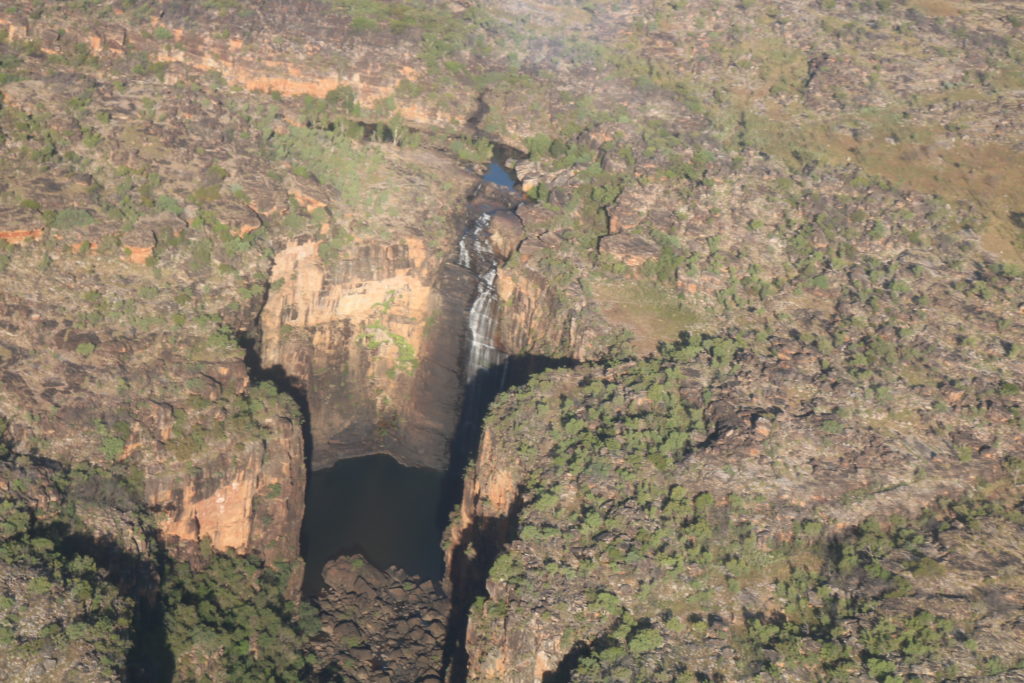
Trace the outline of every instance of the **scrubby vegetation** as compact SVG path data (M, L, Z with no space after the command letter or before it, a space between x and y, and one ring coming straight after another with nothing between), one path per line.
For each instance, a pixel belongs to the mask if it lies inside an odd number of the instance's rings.
M0 459L0 669L30 671L37 679L110 678L172 665L178 677L223 680L309 677L306 643L316 625L289 585L296 550L271 539L298 516L302 465L300 392L320 390L374 404L375 424L331 426L390 434L398 423L397 394L437 368L416 355L426 320L400 312L410 288L381 287L362 318L331 329L294 305L298 289L327 309L351 311L338 283L356 290L400 271L434 287L454 251L473 175L497 153L516 167L525 205L507 221L499 283L524 310L503 309L498 335L511 353L601 362L543 376L493 405L485 457L468 482L507 477L507 510L472 521L508 537L453 540L451 548L487 579L472 612L471 673L506 680L508 642L529 643L529 676L546 663L556 680L913 679L1017 675L1020 627L1002 612L1020 589L1008 567L1019 565L1024 271L1020 94L1024 79L1023 14L1013 3L934 0L473 3L313 0L298 2L82 0L60 3L13 0L0 7L0 410L12 423L0 432L20 454ZM259 364L261 315L280 294L280 335L293 359L319 343L358 346L336 377L317 365L302 382ZM210 532L183 511L226 490L245 491L251 554L215 551L194 541ZM286 252L308 254L315 278L285 272Z
M132 641L133 600L120 595L108 572L99 568L92 556L60 550L61 536L36 519L39 510L23 501L8 498L0 502L0 563L4 576L0 598L0 666L6 670L44 675L44 671L36 669L35 664L44 659L52 662L52 675L114 678L124 674L126 653Z
M263 566L260 561L232 554L215 553L207 544L192 563L175 562L169 565L160 591L169 647L175 656L176 675L189 679L299 681L310 663L303 651L308 639L320 629L312 607L289 600L286 595L292 569L286 565L276 568Z
M741 373L745 351L726 339L701 338L664 350L659 357L601 371L552 373L532 382L528 389L499 399L487 426L500 452L509 449L515 479L521 484L512 541L488 570L486 599L478 599L470 616L475 633L501 633L500 624L532 623L537 616L552 625L533 637L538 648L570 653L558 671L571 680L731 680L759 675L897 681L924 671L939 671L944 678L1016 669L1024 664L992 626L997 613L978 596L935 598L939 586L963 586L986 551L1019 553L1015 535L1023 523L1012 458L980 496L939 500L913 516L877 514L852 527L835 524L842 508L800 506L800 492L782 480L751 489L708 478L709 467L722 468L727 482L745 458L757 457L748 440L732 433L767 433L771 417L752 416L753 424L721 414L716 387ZM490 648L480 646L480 670L487 671ZM992 585L1005 586L1012 576L998 569ZM984 546L998 528L998 550ZM799 467L800 456L789 454L789 466ZM815 487L813 475L801 483L811 491Z
M5 669L36 677L103 679L143 676L160 680L172 673L185 680L214 679L298 680L308 668L304 646L320 626L311 608L287 599L293 568L284 563L272 568L257 558L217 552L206 543L187 554L187 559L172 559L160 551L160 543L143 506L138 472L80 465L68 470L39 459L2 453L0 464L12 490L0 503L0 562L5 570L0 592L0 659ZM121 517L118 533L139 535L150 548L138 555L128 555L112 537L100 546L90 539L97 509L117 510Z

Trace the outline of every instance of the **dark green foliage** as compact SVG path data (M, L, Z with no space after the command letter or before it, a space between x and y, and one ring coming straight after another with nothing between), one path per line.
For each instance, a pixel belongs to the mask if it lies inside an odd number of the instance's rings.
M517 537L496 560L489 574L492 599L481 601L472 612L481 624L500 623L539 611L566 627L563 644L584 649L573 671L573 680L667 680L685 670L686 662L673 660L695 638L702 642L715 615L728 607L743 616L719 633L738 655L735 664L742 676L788 675L811 680L857 679L900 680L915 669L945 671L959 662L980 670L999 667L961 643L976 625L921 601L921 584L947 572L931 541L954 523L979 531L997 519L1020 525L1024 517L1011 503L984 499L946 502L917 518L871 518L836 535L827 519L806 518L794 521L791 537L763 539L751 522L763 502L698 490L677 483L691 480L689 455L708 444L715 426L706 423L718 383L727 383L739 372L746 345L730 337L688 335L651 358L571 376L546 375L496 400L489 418L491 434L516 434L515 440L503 444L521 469L523 507L519 512ZM729 597L763 590L767 582L770 609L742 611ZM850 412L844 407L818 423L827 438L842 438ZM864 349L880 360L892 350L888 340L866 338ZM638 577L635 591L613 589L622 576Z
M0 657L59 657L62 650L72 648L96 668L95 673L102 677L116 678L123 670L125 655L131 642L133 600L119 595L119 591L92 557L60 550L55 542L61 540L52 528L38 523L28 505L12 499L0 500L0 570L5 576L6 593L0 599ZM34 622L41 613L53 621L41 626Z
M485 139L456 138L450 144L452 152L461 160L473 163L483 163L489 161L493 154L491 143Z
M86 519L93 519L97 511L106 516L123 517L158 548L141 493L141 474L120 462L102 468L81 464L66 470L26 456L11 457L0 442L0 464L9 487L0 501L0 568L5 578L5 592L0 595L0 657L33 660L73 658L80 670L97 679L122 679L127 655L133 645L148 658L156 658L169 648L176 674L187 680L301 680L307 669L306 642L319 627L312 608L285 597L293 570L288 565L268 566L257 558L215 552L206 541L188 562L135 554L109 540L98 542ZM268 383L253 385L244 402L256 415L268 410L278 415L283 397ZM129 425L96 423L107 458L119 457ZM152 660L140 664L149 675L171 664ZM33 504L40 499L55 501L46 508ZM139 610L130 595L140 590ZM53 622L38 624L40 613ZM117 559L109 573L106 569L113 557Z
M303 652L306 641L319 627L313 608L290 601L283 596L292 569L288 566L268 567L257 559L229 552L225 554L215 552L205 543L194 565L173 562L166 568L162 591L168 642L175 655L179 671L198 677L205 675L226 680L301 680L307 665Z
M8 54L3 52L3 43L0 41L0 85L2 85L18 80L18 75L17 68L21 61L20 57L15 54ZM0 103L2 103L2 96L0 96Z
M797 529L792 542L777 551L792 554L804 548L822 556L823 562L818 569L790 567L790 574L776 583L776 593L786 609L781 614L748 616L739 645L752 672L773 670L772 661L781 655L789 666L798 665L808 670L821 669L833 676L865 675L877 681L900 681L906 666L929 662L931 666L942 666L955 630L971 628L921 609L909 613L900 609L898 599L915 593L914 582L904 577L907 568L916 580L941 574L941 565L919 551L926 537L949 527L944 520L959 510L965 519L980 520L994 515L1020 520L1021 516L1013 507L988 501L945 502L938 512L929 512L914 520L891 518L883 522L871 518L839 539L823 539L818 523L804 523Z
M366 206L384 198L366 190L374 181L382 160L375 150L358 144L353 138L362 139L361 129L350 130L343 124L331 130L322 130L315 128L289 128L284 135L276 135L270 140L269 151L276 159L289 161L295 174L301 176L314 176L321 183L335 188L345 202Z
M349 235L335 237L321 242L318 246L318 255L322 263L328 266L336 261L341 251L353 240Z
M206 205L212 203L220 197L222 187L224 180L228 177L228 172L217 164L213 164L203 175L200 186L191 194L190 200L195 203L201 205Z
M476 12L466 12L464 16L453 14L430 3L417 0L413 2L395 3L378 0L332 0L332 4L342 9L349 16L351 29L357 33L389 32L393 35L418 43L422 58L435 68L442 58L471 46L476 28L472 22Z
M529 156L534 159L540 158L548 155L552 146L552 139L547 135L542 133L525 140Z
M56 212L49 217L49 222L52 227L57 230L66 230L74 228L84 227L90 225L94 220L93 216L87 211L83 209L73 208L68 208Z

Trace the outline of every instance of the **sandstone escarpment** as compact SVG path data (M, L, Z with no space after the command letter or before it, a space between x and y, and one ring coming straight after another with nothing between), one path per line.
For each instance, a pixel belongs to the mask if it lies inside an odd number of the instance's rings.
M17 315L8 318L23 340L32 338L33 327L48 340L55 332L65 352L42 362L26 347L8 341L5 374L12 391L5 395L4 413L10 421L8 432L18 448L31 449L46 443L48 455L68 462L137 467L145 474L143 488L148 503L158 510L157 523L167 535L193 541L208 536L217 549L260 550L269 558L290 560L296 558L304 483L301 436L297 414L272 393L250 390L246 367L238 360L206 363L192 371L184 358L176 373L182 392L160 382L151 385L148 354L124 339L105 339L98 334L68 332L36 312L19 325ZM130 386L149 386L148 395L137 403L109 400ZM4 310L15 312L18 306L7 305Z
M210 111L186 94L170 98L160 84L148 83L117 89L91 78L39 72L36 79L9 82L4 88L3 130L10 131L13 120L27 123L21 135L5 139L4 154L16 160L4 180L5 203L22 207L3 211L3 267L3 326L0 359L5 388L0 397L0 412L8 422L5 435L19 452L40 453L65 464L90 464L128 473L168 540L210 538L217 549L265 553L267 558L292 561L298 557L298 536L305 477L298 415L291 400L267 386L254 386L231 329L249 326L258 310L260 286L249 287L265 278L270 263L253 247L265 237L264 219L237 198L220 198L221 183L233 172L220 167L205 175L223 157L252 158L254 150L248 143L225 141L211 127L184 125L178 115L209 121ZM161 95L160 122L143 132L136 124L138 99ZM136 168L130 179L120 181L120 200L111 203L109 162ZM245 200L269 213L288 196L283 190L256 192ZM67 114L67 100L78 96L102 108L105 116ZM31 153L40 136L52 136L60 145L50 157ZM83 142L81 125L87 119L99 128L88 145ZM250 174L237 173L239 198ZM75 161L76 149L91 155L94 162ZM163 192L156 198L151 190L159 180ZM27 291L16 283L39 281ZM181 146L172 159L165 151Z
M262 364L266 367L280 367L308 397L314 468L328 466L337 458L387 451L406 464L443 466L442 456L458 397L458 358L426 356L427 339L443 308L444 293L437 290L438 271L444 267L444 254L429 254L421 238L410 237L402 243L356 243L346 248L334 262L323 263L315 241L293 242L277 253L266 303L260 317ZM432 399L422 386L425 375L436 381L429 390L441 400ZM441 331L458 339L459 328ZM451 375L446 383L440 374Z
M396 114L413 126L458 130L476 107L475 96L463 87L451 91L444 107L425 97L410 97L432 81L413 41L398 35L393 40L368 43L353 37L349 18L337 12L291 3L266 8L270 10L243 27L189 3L170 6L153 24L170 31L171 39L158 46L157 60L221 74L228 83L259 92L323 98L330 93L339 94L348 108L370 120L385 120ZM221 23L231 36L225 41L213 27ZM196 31L197 23L205 28Z
M30 307L8 296L1 304L7 319L3 364L7 387L0 408L9 422L7 432L15 447L26 452L44 445L50 457L69 463L138 467L144 474L143 487L147 502L159 511L158 523L167 535L193 541L209 536L216 548L246 552L259 548L269 559L296 559L304 484L301 436L297 414L271 388L250 388L247 368L229 352L204 357L203 339L194 339L191 358L163 357L164 376L153 377L151 364L157 347L147 346L111 330L81 331L37 300ZM143 394L137 402L118 398L130 387ZM41 356L37 350L51 345L57 352Z
M457 417L461 386L461 359L464 317L473 289L472 277L449 262L464 216L464 200L475 178L437 154L387 150L388 178L379 191L392 208L392 215L368 228L345 196L327 192L320 200L301 197L336 223L347 224L356 235L305 235L283 242L276 251L265 303L259 316L260 364L270 373L280 373L308 402L313 468L326 467L339 458L386 452L405 464L443 468L447 461L447 446ZM406 181L397 170L403 164L414 170Z
M739 678L760 660L751 661L742 634L774 618L797 620L792 592L798 589L800 572L811 571L819 590L848 599L849 629L866 639L879 618L901 623L921 609L935 609L929 619L945 619L990 644L987 656L1004 656L1005 642L988 625L1001 622L996 612L987 609L984 624L974 624L971 611L928 598L930 590L923 582L906 599L870 602L880 589L858 572L880 572L865 549L882 532L895 538L883 542L900 549L883 564L889 572L923 563L940 575L960 576L965 558L943 558L902 527L934 529L936 524L978 504L946 502L970 500L977 488L995 480L1011 508L1016 499L998 454L989 452L977 459L959 458L950 449L913 440L891 440L869 429L843 431L841 438L822 436L822 418L791 410L807 379L806 368L739 354L720 381L702 345L715 355L715 343L690 342L661 357L611 369L580 369L548 375L497 401L476 464L469 472L459 513L450 528L449 571L458 591L477 582L477 600L469 612L461 670L470 680L540 681L557 671L585 680L634 671L645 680L697 671ZM830 545L848 544L850 560L819 563ZM976 669L984 660L962 649L944 660ZM773 387L752 380L773 372L791 370L786 386ZM888 595L908 595L893 573L877 575ZM982 506L972 513L991 525L1007 514ZM799 631L789 636L817 648L814 635ZM803 661L797 679L817 666ZM1009 431L998 442L1017 441ZM977 556L971 540L965 553ZM766 574L778 573L774 581L765 581Z
M561 287L530 259L547 255L558 242L545 220L523 204L518 212L528 218L525 223L510 209L519 198L478 180L439 156L391 148L386 155L387 165L416 164L422 173L415 199L404 186L394 189L387 202L399 209L387 227L388 238L365 232L331 238L331 223L351 222L351 209L344 197L329 193L315 197L292 191L308 207L329 217L320 233L287 240L275 252L269 287L259 321L261 367L286 377L308 402L314 468L326 467L339 458L386 452L407 465L443 468L461 405L467 317L477 288L476 275L457 264L455 243L468 224L467 212L498 211L487 232L501 261L495 282L499 302L493 345L522 364L516 364L516 381L551 362L584 358L599 349L596 330L603 323L585 311L586 303L578 284ZM426 174L445 173L459 185L439 185ZM423 224L429 221L443 225L428 233ZM474 198L468 210L464 202L472 194Z
M521 504L520 494L521 484L514 464L502 458L504 454L496 450L489 431L484 431L474 464L466 472L463 482L462 497L445 535L445 577L446 591L451 599L445 662L448 680L464 680L469 674L474 648L484 639L492 646L495 641L492 633L486 633L483 638L476 632L469 612L472 604L485 592L484 586L491 566L505 544L514 536L517 512ZM489 651L500 663L487 669L483 675L500 679L513 668L507 663L510 658L533 657L538 649L535 642L509 642L515 638L508 637L498 648ZM476 664L473 671L481 670Z
M161 531L168 536L193 543L208 538L214 548L220 550L233 549L242 553L257 552L268 560L294 561L298 556L298 542L304 505L305 472L303 435L298 414L280 415L269 413L260 420L261 439L248 440L193 469L188 479L168 479L157 472L150 473L145 482L150 503L164 512Z
M230 84L261 93L276 93L281 96L322 98L333 92L343 105L366 120L383 121L396 116L415 126L460 131L477 106L476 94L463 84L447 83L441 87L423 59L415 36L401 20L390 37L376 40L360 26L353 26L353 15L319 3L270 3L240 21L236 15L193 3L171 1L129 12L104 10L98 16L74 18L52 14L36 18L28 5L11 7L8 15L0 16L0 33L11 40L39 40L50 55L71 54L82 46L97 57L115 59L143 51L150 61L164 65L167 83L188 82L192 70L210 73Z
M489 240L500 263L494 285L499 303L494 335L496 346L512 356L514 368L516 382L525 381L531 372L539 371L552 364L576 362L596 358L608 349L603 337L613 328L591 305L579 281L574 277L570 259L565 252L567 244L558 233L559 222L551 212L533 202L525 201L511 211L496 211L488 229ZM560 271L554 266L560 262L568 268Z

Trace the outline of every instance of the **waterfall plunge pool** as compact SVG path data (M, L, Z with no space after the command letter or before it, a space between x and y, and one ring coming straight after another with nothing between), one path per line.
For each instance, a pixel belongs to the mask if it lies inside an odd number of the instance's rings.
M321 572L326 563L342 555L361 554L374 566L383 569L393 565L425 579L441 579L443 572L443 556L439 541L448 518L441 508L444 471L405 467L386 454L339 460L333 467L312 471L309 479L301 538L306 567L303 593L314 595L322 586Z
M308 597L317 594L323 585L322 572L325 565L340 556L359 554L380 570L395 566L423 579L441 580L444 571L441 541L449 513L461 494L461 472L476 449L482 419L488 405L504 384L506 355L493 345L497 297L493 287L497 264L486 235L491 215L483 213L460 238L458 263L477 277L477 292L467 312L468 343L465 372L467 385L463 401L461 419L456 431L449 471L405 467L386 454L341 459L331 467L310 472L301 537L302 555L306 563L303 591ZM515 175L504 166L503 158L496 154L481 179L508 190L516 187Z

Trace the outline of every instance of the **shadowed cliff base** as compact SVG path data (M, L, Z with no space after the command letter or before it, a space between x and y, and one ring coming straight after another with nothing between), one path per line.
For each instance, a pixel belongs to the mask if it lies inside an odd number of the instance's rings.
M467 541L452 550L451 564L447 569L451 587L451 608L443 657L442 679L456 683L466 680L468 663L464 647L470 607L476 598L486 594L485 585L488 573L516 525L516 518L520 503L518 499L512 504L509 516L476 519L464 537ZM452 446L450 467L447 473L441 511L445 521L457 502L462 499L464 470L475 459L479 450L484 420L491 402L504 390L524 384L533 376L549 369L572 367L578 363L574 359L525 354L510 357L502 364L479 371L466 387L458 430Z
M461 475L466 465L475 455L487 407L501 389L522 384L533 374L548 368L569 366L572 361L536 356L518 356L509 359L507 363L481 372L466 388L460 429L452 449L452 467L445 472L433 469L405 467L386 454L341 459L328 469L310 470L301 542L302 554L306 562L302 593L307 597L315 595L323 588L322 570L327 563L342 555L361 555L381 571L393 566L424 579L440 579L444 573L441 539L451 512L462 493ZM481 538L496 536L493 551L486 550L477 557L471 575L483 568L483 575L474 580L481 585L487 569L501 547L505 534L485 520L477 535Z
M587 643L583 641L577 641L559 663L558 667L552 671L545 672L541 678L542 683L569 683L572 675L582 659L589 656L594 652L603 649L599 643Z
M522 354L508 357L503 364L480 370L466 386L457 430L452 443L450 464L445 482L446 488L442 503L448 507L442 511L447 519L448 513L461 496L464 469L476 456L483 427L483 422L491 403L501 392L524 384L536 375L550 369L575 367L578 363L575 359L564 357L554 357L532 354Z
M321 574L326 563L342 555L360 554L381 571L395 566L424 579L440 579L443 573L443 560L440 544L443 528L434 513L440 503L443 473L434 469L404 467L388 455L375 455L340 460L330 468L313 471L310 475L301 540L306 567L302 594L313 597L324 586Z
M66 557L86 556L92 558L98 567L107 573L120 594L135 601L132 645L126 656L126 680L151 683L164 683L174 680L175 667L174 656L168 641L164 610L160 597L160 580L158 564L167 563L167 553L162 542L156 538L147 539L156 545L155 560L143 558L130 552L113 540L99 538L83 533L73 533L63 522L49 526L49 534L60 540L56 545L59 552Z
M618 646L618 640L608 635L595 638L592 642L577 641L564 656L555 669L544 673L541 678L541 683L570 683L581 662L595 656L600 656L602 652ZM642 619L634 626L633 631L650 628L650 620ZM700 672L695 672L696 681L711 681L706 675Z
M175 666L174 654L168 641L167 627L164 607L154 586L150 595L136 595L137 600L134 626L136 635L132 647L127 653L126 666L127 681L134 683L167 683L174 680ZM166 552L161 545L158 554L162 562L166 562ZM155 571L155 567L148 570Z
M133 603L130 647L125 658L125 680L161 683L173 680L175 669L174 656L168 641L164 612L160 597L161 569L168 559L165 543L157 535L145 534L145 543L150 546L148 551L127 547L121 539L105 535L97 535L80 526L80 520L67 517L40 523L34 531L38 539L45 539L63 562L76 563L87 557L122 597L130 599ZM16 458L26 466L61 477L65 483L61 486L65 509L74 510L79 507L104 506L124 512L144 510L145 505L141 493L122 471L78 469L67 469L59 462L36 455L19 454ZM12 444L2 437L4 424L0 419L0 461L13 451ZM11 507L4 509L3 521L9 525L13 517ZM90 601L99 600L98 593L91 592ZM4 505L10 505L10 498L4 496ZM65 595L63 600L74 600L72 596Z
M521 502L518 498L513 502L509 516L476 518L466 534L468 540L452 550L451 565L448 570L452 586L451 607L443 656L442 679L451 683L461 683L467 680L468 670L468 657L465 648L470 609L476 599L486 595L486 580L492 566L516 527Z

